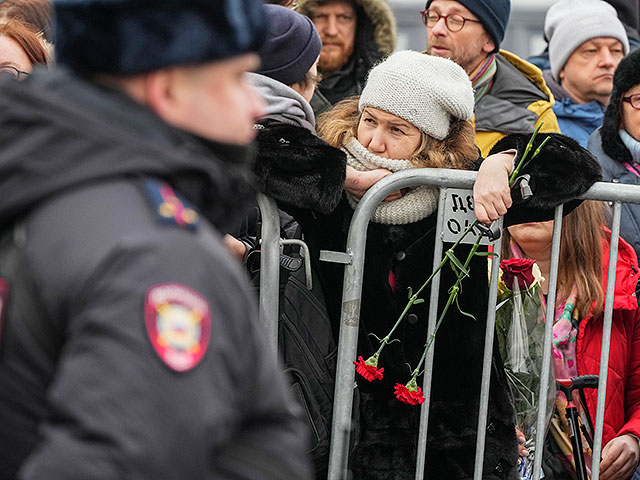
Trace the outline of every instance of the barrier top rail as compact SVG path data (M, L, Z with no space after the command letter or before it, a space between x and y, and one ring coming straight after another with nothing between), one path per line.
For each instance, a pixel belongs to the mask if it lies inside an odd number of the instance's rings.
M401 188L423 185L429 185L441 188L440 205L438 211L438 231L442 231L442 216L444 200L444 188L473 188L477 172L445 169L420 168L397 172L384 178L375 184L363 197L355 211L348 234L346 253L324 252L324 258L346 264L345 271L339 341L339 351L335 394L329 479L344 479L347 469L349 437L355 372L350 362L355 359L359 320L367 227L374 210L381 201L391 193ZM617 250L617 237L619 228L620 202L640 204L640 187L636 186L598 182L580 198L615 202L612 235L616 240L612 246L610 258L615 262ZM489 306L485 344L485 362L490 366L495 314L495 292L492 288L493 296ZM599 388L596 417L596 435L600 435L594 445L594 461L600 453L604 403L604 388ZM480 479L482 474L483 428L480 417L476 464L475 479ZM480 410L486 424L486 417L489 385L482 385ZM605 338L610 335L612 302L607 301L605 308ZM554 231L554 252L558 252L561 222L557 222ZM492 262L491 287L497 284L499 262ZM442 242L437 242L434 254L434 265L438 263L442 253ZM605 378L602 386L606 386L606 372L609 349L601 362L601 373L604 368ZM426 427L424 435L421 428L419 441L420 451L426 446ZM550 285L555 288L557 272L552 262ZM424 468L419 455L416 478L421 480ZM432 332L436 313L430 311L428 332ZM428 418L428 403L424 402L421 421ZM613 298L609 293L609 288L613 289L613 276L609 277L606 299ZM438 278L434 278L432 286L432 299L438 290ZM545 341L545 351L550 350L551 328ZM562 206L556 209L555 219L562 219ZM428 399L428 390L430 383L425 372L425 390ZM429 372L432 359L428 358L424 371ZM539 471L541 456L537 456L535 468ZM597 480L599 471L596 466L593 478ZM277 307L274 326L277 334ZM554 305L553 296L550 300L550 309ZM546 363L550 364L550 358L545 358ZM268 241L263 234L263 242ZM430 305L438 305L433 300Z

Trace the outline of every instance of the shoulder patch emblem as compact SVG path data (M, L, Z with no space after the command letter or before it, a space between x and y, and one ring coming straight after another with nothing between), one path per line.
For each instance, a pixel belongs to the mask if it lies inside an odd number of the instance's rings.
M2 338L3 324L4 317L7 305L9 293L9 283L4 279L0 278L0 339Z
M166 283L152 286L146 294L145 307L145 321L148 335L155 350L164 363L176 372L183 372L191 369L197 365L205 354L210 340L211 326L210 310L209 303L196 291L184 285L173 283Z
M165 182L148 178L143 180L143 187L149 198L158 220L163 223L172 224L184 228L195 230L199 223L199 215L193 206L181 196L175 192L171 186Z

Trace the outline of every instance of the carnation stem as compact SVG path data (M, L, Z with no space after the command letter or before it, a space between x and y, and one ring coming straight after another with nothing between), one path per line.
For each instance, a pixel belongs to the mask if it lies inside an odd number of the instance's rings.
M436 333L442 323L447 312L451 305L455 300L460 290L460 285L464 277L461 271L460 272L455 283L451 288L449 297L445 306L437 322L433 333L429 337L422 356L417 366L412 375L417 375L421 368L426 358L427 353L435 339ZM478 249L482 237L478 237L472 247L464 263L465 270L467 269L473 257Z
M528 162L525 162L533 146L534 141L537 135L544 124L544 122L540 122L540 123L536 128L532 135L518 164L512 173L509 179L509 185L512 186L514 181L518 177L519 173ZM531 160L537 156L541 149L550 137L546 137L548 138L537 148Z

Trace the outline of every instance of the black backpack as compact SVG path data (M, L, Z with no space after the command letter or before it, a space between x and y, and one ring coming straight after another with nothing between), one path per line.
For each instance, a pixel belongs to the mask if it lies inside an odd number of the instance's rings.
M308 453L313 459L315 475L318 479L326 479L328 466L337 351L319 277L312 266L312 289L307 289L304 262L299 246L286 245L280 258L278 346L284 369L290 381L292 395L301 407L305 415L305 422L309 428L310 448ZM252 276L252 283L259 286L259 255L250 254L247 267ZM281 229L281 237L302 239L301 230L298 225L296 228Z

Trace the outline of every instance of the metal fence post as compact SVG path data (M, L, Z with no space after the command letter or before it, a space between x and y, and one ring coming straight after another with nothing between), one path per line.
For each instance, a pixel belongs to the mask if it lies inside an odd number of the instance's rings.
M595 428L592 460L592 470L591 480L599 480L599 466L601 454L606 392L610 346L614 295L616 271L619 237L621 213L621 202L614 202L611 239L610 244L610 253L608 261L608 274L603 323L603 332L600 362L599 379L595 423Z
M261 233L260 282L260 321L267 329L269 344L275 354L278 348L278 322L279 300L279 276L280 270L279 266L280 248L280 219L278 209L274 200L259 193L257 197L261 215L262 228Z
M540 480L542 469L542 453L546 431L546 402L540 399L546 399L547 391L550 387L555 389L554 385L549 386L549 379L551 364L551 350L552 332L555 314L555 306L560 245L563 211L563 204L555 208L555 212L550 269L548 284L548 290L546 314L545 319L545 328L542 367L540 378L540 386L538 400L538 414L536 428L536 439L535 443L537 452L534 463L534 478Z
M491 273L489 289L489 296L485 335L485 348L484 352L482 378L486 379L481 386L475 459L474 470L474 480L481 480L483 472L485 443L489 401L491 373L493 354L496 308L500 255L502 243L502 235L494 245L494 251L498 256L493 258L491 265ZM503 218L499 220L500 228L502 228Z

